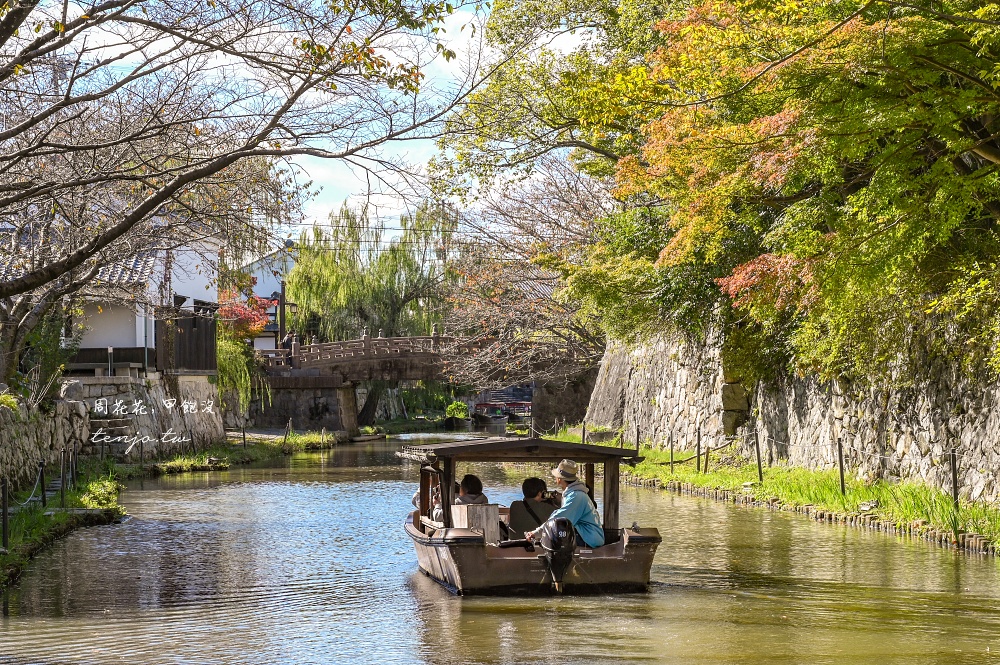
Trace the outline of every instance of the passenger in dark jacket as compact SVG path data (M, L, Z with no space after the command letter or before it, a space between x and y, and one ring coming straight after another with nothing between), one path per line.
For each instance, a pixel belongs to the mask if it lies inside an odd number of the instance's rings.
M470 474L466 474L462 479L459 485L459 490L458 495L454 501L455 505L484 504L490 503L487 498L483 493L483 486L481 481L477 476Z
M513 501L510 506L509 528L512 533L521 534L535 529L542 525L556 508L555 502L544 498L548 487L541 478L533 477L525 480L522 484L522 491L524 499L520 501Z

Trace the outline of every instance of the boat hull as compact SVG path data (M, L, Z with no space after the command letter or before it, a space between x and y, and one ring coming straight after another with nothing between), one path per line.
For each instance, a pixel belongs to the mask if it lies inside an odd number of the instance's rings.
M423 534L414 526L412 513L404 527L413 541L421 571L453 592L464 595L487 594L499 595L554 594L555 590L539 546L534 553L520 548L502 548L486 544L480 531L456 528L436 530L432 535ZM621 541L598 548L577 548L573 564L563 580L563 593L605 593L642 592L648 589L650 571L654 554L661 540L657 529L625 529Z

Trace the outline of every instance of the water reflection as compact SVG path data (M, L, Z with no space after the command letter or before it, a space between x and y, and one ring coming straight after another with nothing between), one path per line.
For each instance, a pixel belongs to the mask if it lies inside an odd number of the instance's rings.
M651 572L655 582L650 594L615 597L551 598L458 598L418 572L401 524L417 480L416 465L402 463L393 455L400 441L357 443L324 453L297 455L281 468L243 468L221 473L160 478L129 490L123 499L134 517L123 524L78 531L37 559L9 597L10 616L0 620L0 663L359 663L559 663L596 662L823 663L994 662L1000 618L1000 592L996 562L963 557L919 543L902 544L887 536L816 524L799 517L624 487L623 519L657 526L665 538ZM477 467L493 500L508 502L519 495L516 481L495 467Z

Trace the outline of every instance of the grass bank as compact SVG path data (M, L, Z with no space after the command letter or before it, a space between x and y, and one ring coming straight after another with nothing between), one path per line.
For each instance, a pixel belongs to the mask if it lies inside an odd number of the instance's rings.
M55 541L80 527L111 523L125 514L125 509L117 502L123 487L115 476L111 465L90 461L80 463L78 490L67 488L65 495L65 510L61 506L59 493L49 498L47 507L42 507L40 503L29 503L9 517L9 542L7 551L0 550L0 590L15 582L31 558ZM31 491L15 492L10 498L10 503L13 508L27 500Z
M119 467L117 473L119 478L126 479L139 477L190 472L226 470L230 467L278 459L298 452L329 449L344 442L338 440L332 432L324 433L315 431L293 432L287 436L263 436L247 434L245 447L241 434L231 434L228 440L195 452L180 453L165 459L151 460L142 466L132 465ZM362 428L362 434L384 433L390 435L405 433L436 431L441 424L438 420L396 420L379 423L375 428Z
M657 481L661 485L685 485L691 488L720 489L750 497L756 502L806 512L836 521L853 523L863 516L894 527L894 531L910 533L947 532L953 545L964 541L969 533L983 536L994 546L1000 544L1000 508L990 504L961 502L957 511L949 494L921 483L908 481L891 484L880 480L869 484L845 474L845 492L841 494L838 470L812 470L790 466L773 466L763 468L763 482L759 482L756 462L732 455L711 455L707 472L699 472L691 461L670 468L669 451L647 449L642 450L645 460L628 472L636 479ZM675 451L675 460L690 458L695 451Z
M720 452L710 454L707 473L698 471L693 458L694 450L675 450L675 463L671 472L669 451L643 447L644 462L622 472L634 481L698 494L716 496L708 490L722 490L726 499L749 502L803 512L819 519L862 525L874 524L887 530L927 537L938 542L956 545L974 542L977 535L994 549L1000 549L1000 507L989 503L961 501L957 509L948 493L919 482L909 481L890 483L880 480L868 484L845 473L845 492L841 494L838 470L816 470L780 465L763 468L763 482L759 482L756 462L730 453ZM563 428L552 438L580 443L580 436Z
M226 441L195 452L180 453L162 460L152 460L141 467L133 465L120 467L117 472L120 478L128 478L199 471L212 471L225 470L233 466L243 465L277 459L302 451L329 449L338 444L334 434L317 432L291 432L288 437L263 437L247 434L245 447L239 434Z

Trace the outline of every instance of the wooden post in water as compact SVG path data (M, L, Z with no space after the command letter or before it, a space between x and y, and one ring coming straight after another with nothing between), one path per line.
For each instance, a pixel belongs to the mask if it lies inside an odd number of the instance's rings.
M444 524L446 528L451 528L453 523L452 519L451 508L454 502L455 466L454 458L447 457L443 459L442 470L442 475L440 476L441 488L441 501L443 510Z
M65 508L66 469L66 450L64 446L61 450L60 463L60 507Z
M607 460L604 464L604 521L603 526L607 529L619 529L619 495L620 473L620 460L612 458Z
M953 446L950 451L950 460L952 487L953 506L957 514L959 507L959 495L958 474L957 451L955 447Z
M44 468L45 464L44 460L39 460L39 477L38 481L41 489L41 502L43 507L47 507L47 501L45 489L45 485Z
M674 438L672 430L669 434L670 461L670 472L672 476L674 472Z
M700 422L698 422L696 432L696 469L697 473L701 473L701 435Z
M843 455L842 438L838 435L837 440L838 462L840 486L842 496L846 494L844 467Z
M242 439L243 447L245 450L247 445L246 436L246 425L245 421L244 421L241 428L242 434Z
M286 429L283 441L283 446L287 444L288 439L292 426L292 421L290 417L286 426Z
M144 439L140 439L139 444L139 453L140 469L144 469Z
M0 480L0 511L2 511L2 546L5 551L9 548L9 522L8 511L9 507L8 500L8 479L5 477Z
M703 473L707 473L709 469L709 457L711 450L711 445L706 445L705 452L704 462L703 467Z
M420 484L418 506L418 510L421 517L430 517L432 508L431 495L431 473L426 466L421 466L420 473ZM423 523L415 524L422 533L424 528Z
M325 427L323 427L321 433L321 446L325 448L325 443L326 435L327 431Z
M754 436L756 459L758 474L758 479L762 484L763 479L761 455L759 441L759 435L758 430L755 423L754 430Z
M582 423L581 438L581 443L586 444L586 424L585 419Z

